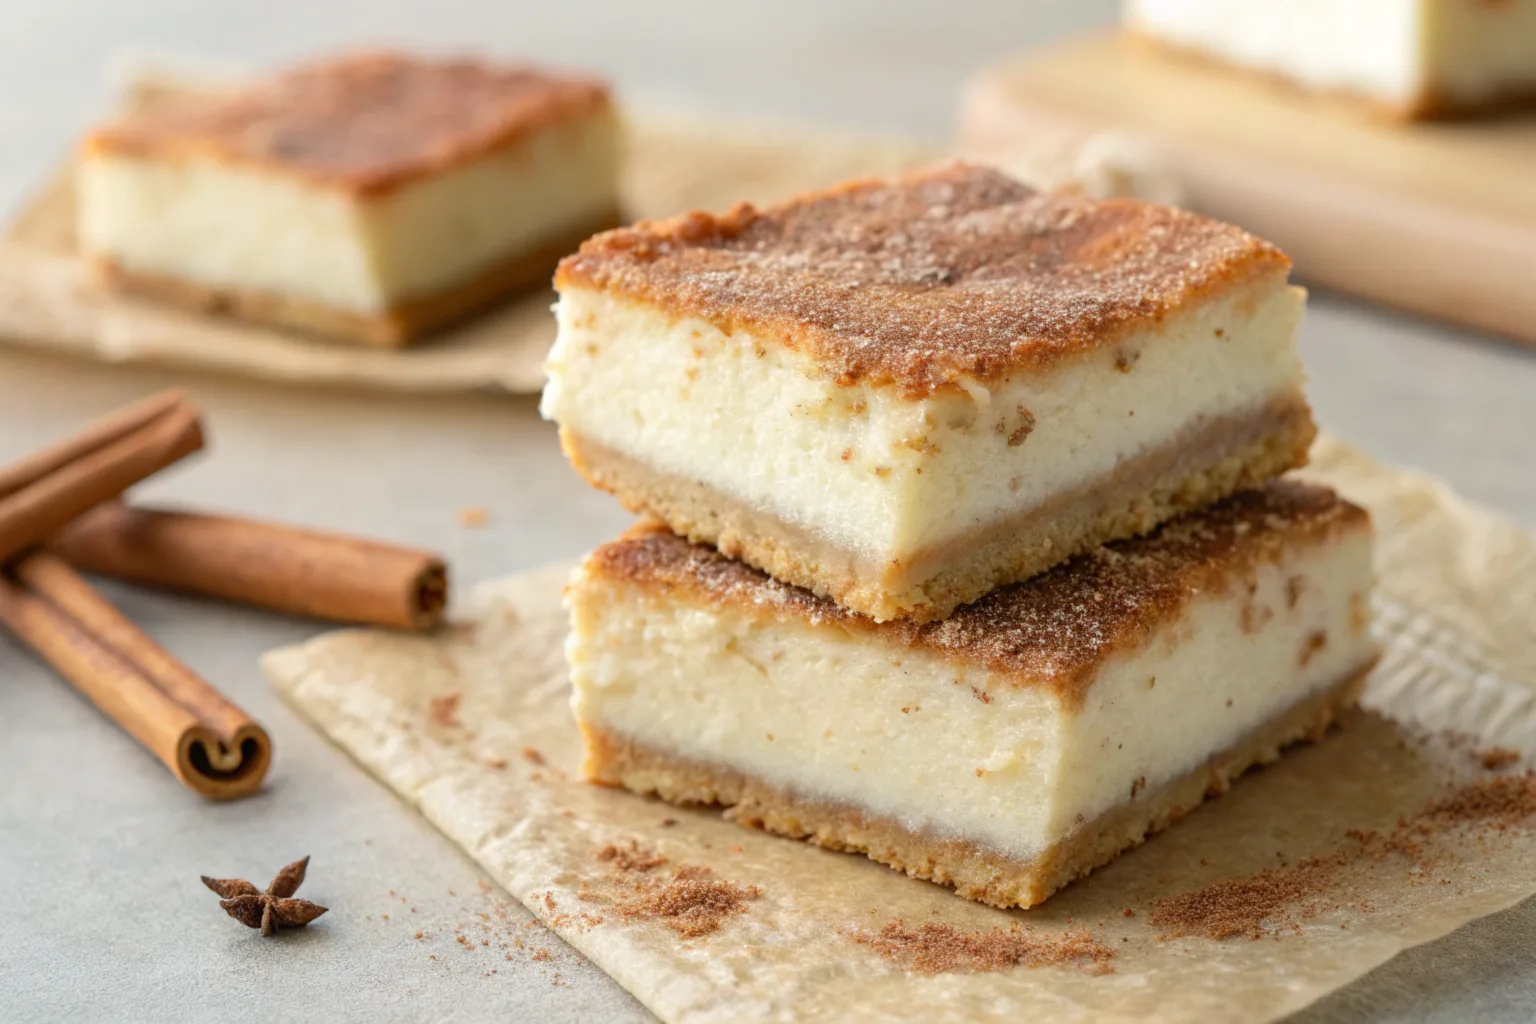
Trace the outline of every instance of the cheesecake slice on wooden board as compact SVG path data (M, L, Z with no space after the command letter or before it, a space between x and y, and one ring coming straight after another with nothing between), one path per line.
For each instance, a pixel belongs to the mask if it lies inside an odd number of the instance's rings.
M1125 0L1123 22L1131 32L1178 52L1222 62L1232 68L1269 75L1289 87L1339 96L1362 104L1369 113L1399 118L1461 117L1536 106L1536 0L1375 0L1341 3L1336 0Z
M1029 151L1047 138L1056 146L1109 133L1121 138L1175 181L1188 208L1234 223L1275 243L1294 258L1299 279L1536 344L1536 289L1530 288L1531 268L1536 265L1536 115L1460 122L1394 122L1363 117L1351 102L1279 87L1259 75L1235 74L1223 65L1174 57L1126 34L1104 34L1056 44L980 71L966 87L960 116L963 148L976 158L1026 164Z

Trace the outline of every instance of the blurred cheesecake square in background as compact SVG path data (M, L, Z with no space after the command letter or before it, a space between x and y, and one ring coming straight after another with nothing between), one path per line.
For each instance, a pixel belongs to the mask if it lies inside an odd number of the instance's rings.
M182 305L371 346L399 347L477 312L514 293L546 285L558 260L590 235L618 223L619 120L606 82L463 59L429 59L388 52L363 52L317 61L241 88L156 106L101 126L85 137L78 161L79 244L115 286Z
M1519 104L1536 103L1536 0L1232 0L1125 0L1123 19L1130 31L1162 45L1275 76L1304 89L1358 99L1398 118L1426 118L1475 114Z

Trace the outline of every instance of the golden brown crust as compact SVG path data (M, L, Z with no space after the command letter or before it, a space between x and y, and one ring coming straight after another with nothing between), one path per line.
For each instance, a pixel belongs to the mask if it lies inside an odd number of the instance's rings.
M1023 861L965 840L914 831L895 821L848 806L806 798L722 766L698 764L632 741L594 723L581 722L586 751L585 772L590 781L656 795L673 803L726 805L728 816L747 826L810 841L829 848L863 853L909 875L954 887L958 895L1001 907L1030 907L1170 825L1209 798L1220 795L1249 767L1271 763L1294 741L1319 739L1343 710L1357 703L1368 665L1328 690L1304 701L1190 773L1155 790L1143 790L1126 803L1085 824L1038 857Z
M93 261L98 272L110 286L125 293L139 295L206 314L219 315L301 331L338 341L378 348L399 348L468 318L512 295L546 285L556 262L589 235L622 219L617 208L534 250L520 252L494 264L472 278L439 292L398 303L386 312L370 315L328 306L307 300L261 292L219 290L185 280L132 271L100 256Z
M925 649L1006 673L1023 686L1048 686L1060 694L1065 706L1078 706L1098 667L1114 652L1139 646L1156 628L1178 617L1196 595L1225 593L1252 577L1258 565L1276 562L1300 546L1330 542L1346 533L1369 530L1369 514L1321 486L1286 478L1165 524L1148 536L1105 546L1024 582L998 588L941 621L920 624L904 621L878 623L800 588L785 584L709 547L692 543L657 525L642 525L590 554L583 569L587 578L682 594L710 604L730 604L756 615L774 615L811 625L865 631L892 645Z
M497 67L470 60L429 60L388 52L363 52L304 65L242 90L167 102L96 129L84 140L85 153L109 153L171 159L197 155L274 167L322 185L362 195L377 195L414 179L447 169L517 142L541 128L611 107L608 85L596 79L560 76L525 67Z
M727 331L746 328L808 355L842 382L892 383L914 397L952 386L960 377L987 381L1111 343L1128 330L1146 326L1217 292L1267 273L1282 281L1290 263L1278 249L1234 227L1190 213L1133 201L1040 193L992 169L958 163L886 180L855 181L760 211L745 203L720 216L697 212L606 233L588 241L558 268L556 287L603 289L681 315L700 316Z
M918 623L939 619L996 587L1033 576L1100 544L1146 533L1175 515L1204 507L1241 489L1260 487L1283 472L1304 464L1315 430L1303 397L1289 395L1250 413L1196 424L1164 445L1120 463L1113 472L1040 505L992 520L935 547L901 553L895 561L875 560L840 547L818 533L754 507L694 480L664 474L562 427L561 444L574 468L596 487L614 492L629 510L655 516L681 536L717 547L722 553L877 620L901 619Z

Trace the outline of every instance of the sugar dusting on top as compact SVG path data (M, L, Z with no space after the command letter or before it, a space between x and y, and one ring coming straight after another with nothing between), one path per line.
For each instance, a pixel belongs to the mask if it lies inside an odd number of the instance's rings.
M728 330L741 325L804 351L844 382L895 383L911 395L925 394L964 377L983 381L1111 342L1129 328L1146 325L1226 285L1244 282L1266 271L1283 275L1290 263L1275 247L1233 226L1186 212L1135 201L1040 193L992 169L958 163L886 181L856 181L763 210L744 203L721 216L697 212L596 235L560 265L557 287L599 287L682 314L704 317Z
M893 645L924 648L1010 674L1020 685L1052 687L1069 706L1080 701L1101 662L1114 651L1140 645L1160 623L1173 619L1201 592L1220 593L1235 577L1246 578L1257 564L1277 560L1299 542L1326 539L1342 531L1368 528L1368 514L1320 485L1280 479L1261 491L1246 492L1202 512L1169 522L1147 537L1111 544L1027 581L997 589L941 621L919 625L902 621L877 623L807 591L785 584L703 545L695 545L660 528L643 526L592 553L584 566L588 577L625 580L648 588L682 591L716 604L724 603L809 624L871 631Z
M87 138L87 149L166 155L181 152L202 152L228 159L270 164L309 177L369 193L481 155L548 124L596 110L609 102L607 85L597 80L559 75L525 67L498 67L472 60L428 60L386 52L360 52L301 66L241 91L220 93L161 105L100 128Z

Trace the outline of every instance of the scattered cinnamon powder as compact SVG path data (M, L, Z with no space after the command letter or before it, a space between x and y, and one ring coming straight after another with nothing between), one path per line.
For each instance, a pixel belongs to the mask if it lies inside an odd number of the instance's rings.
M747 912L747 904L761 896L761 889L756 885L744 886L707 876L712 874L707 867L685 874L680 869L671 880L648 879L636 887L636 894L615 902L615 908L625 920L658 919L683 938L696 938L716 932L727 919Z
M596 854L598 860L611 864L614 870L624 872L648 872L665 863L668 858L632 839L605 846Z
M761 896L761 889L754 885L741 885L714 877L712 869L701 865L680 865L667 877L655 871L668 861L666 857L633 839L602 847L594 856L610 866L614 882L624 893L612 900L613 909L625 920L659 920L683 938L696 938L716 932L728 918L747 912L749 903ZM583 893L583 899L600 899L595 895Z
M484 759L484 763L489 767L495 769L505 769L508 763L506 758L492 754Z
M521 750L521 755L528 763L538 766L544 766L548 763L541 751L531 746L526 746Z
M459 727L461 723L458 714L461 695L458 691L453 691L429 700L429 716L434 723L445 728Z
M1496 771L1510 766L1520 761L1522 754L1518 751L1504 747L1495 746L1487 749L1475 751L1474 755L1485 770Z
M1383 832L1351 830L1336 849L1326 854L1259 871L1246 877L1220 881L1196 890L1160 899L1154 905L1148 920L1173 936L1199 936L1220 940L1246 936L1257 939L1283 930L1298 931L1302 922L1329 908L1370 909L1357 900L1351 901L1347 876L1350 870L1400 857L1421 870L1444 861L1447 854L1433 843L1447 829L1477 824L1503 831L1536 817L1536 770L1517 774L1480 777L1464 784Z
M1480 778L1461 787L1448 797L1428 807L1419 817L1428 824L1487 823L1502 830L1536 816L1536 769L1521 773Z
M1196 935L1218 940L1247 936L1256 939L1266 934L1265 922L1275 928L1296 918L1313 916L1321 910L1320 898L1333 887L1336 873L1342 864L1332 858L1311 858L1293 865L1264 869L1248 877L1220 881L1202 888L1157 900L1149 916L1150 923L1177 936Z
M900 920L887 924L878 933L854 933L854 940L905 969L928 974L951 972L989 972L1017 967L1078 966L1096 974L1112 973L1109 963L1115 954L1085 930L1050 935L1016 925L985 930L966 930L938 922L928 922L915 929Z

